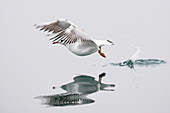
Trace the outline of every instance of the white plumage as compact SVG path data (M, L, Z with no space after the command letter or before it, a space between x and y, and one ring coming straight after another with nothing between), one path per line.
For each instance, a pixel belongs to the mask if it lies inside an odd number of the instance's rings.
M84 56L89 55L98 51L98 52L101 56L105 57L105 56L101 51L101 47L107 45L113 45L113 42L112 42L108 40L97 40L91 39L89 35L82 30L77 26L73 24L73 23L69 21L64 19L61 19L53 22L42 24L36 24L35 26L41 30L46 31L54 35L55 36L49 39L52 40L53 44L61 44L65 46L73 53L79 56Z

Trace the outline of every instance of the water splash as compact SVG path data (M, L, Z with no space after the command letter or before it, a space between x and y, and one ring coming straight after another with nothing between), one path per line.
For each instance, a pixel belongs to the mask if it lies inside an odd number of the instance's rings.
M130 68L133 72L134 76L133 83L135 83L136 88L138 88L138 84L140 79L139 78L138 74L134 71L137 71L135 70L135 66L146 67L153 66L151 67L158 65L165 64L166 62L166 61L159 59L138 59L139 55L141 52L140 48L136 46L132 45L134 44L129 43L129 45L135 48L135 53L131 55L131 57L129 59L122 62L116 63L111 63L104 65L103 66L103 67L110 66L126 67Z
M150 66L154 66L162 64L166 64L166 61L159 59L138 59L134 61L130 59L127 60L123 62L117 63L110 63L102 66L104 67L109 65L113 66L117 66L121 67L126 66L130 68L133 68L134 70L135 65L139 66L143 67L142 66L146 67Z
M101 90L108 91L114 91L113 88L116 85L112 84L105 84L100 81L102 81L102 77L104 77L106 73L103 73L99 75L99 80L97 81L96 82L95 78L87 75L80 75L73 78L74 80L73 82L66 84L62 85L61 88L67 92L65 93L52 95L40 96L36 97L36 99L40 99L42 100L42 104L45 104L51 106L63 106L78 105L94 103L95 101L91 99L90 100L87 96L90 94L97 92ZM55 89L55 87L52 88Z
M142 66L152 66L161 64L165 64L166 62L166 61L158 59L137 59L139 60L135 60L135 65Z
M109 65L114 66L124 67L124 66L128 67L132 69L136 69L134 68L137 64L137 66L145 66L145 67L158 65L163 64L167 63L166 62L166 61L159 59L138 59L139 55L141 52L140 48L129 43L129 45L133 46L135 49L135 53L133 54L132 55L128 60L118 63L110 63L102 66L104 67Z

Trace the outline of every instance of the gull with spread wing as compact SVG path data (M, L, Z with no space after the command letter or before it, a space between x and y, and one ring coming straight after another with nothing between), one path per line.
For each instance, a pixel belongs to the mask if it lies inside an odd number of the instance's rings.
M79 56L84 56L89 55L98 51L98 52L101 56L106 57L104 53L101 52L101 47L107 45L114 45L112 41L106 40L99 40L91 39L90 36L77 26L70 21L64 19L60 19L53 22L42 24L35 24L36 28L38 28L43 31L46 31L55 36L49 39L52 40L53 44L61 44L65 46L73 53Z

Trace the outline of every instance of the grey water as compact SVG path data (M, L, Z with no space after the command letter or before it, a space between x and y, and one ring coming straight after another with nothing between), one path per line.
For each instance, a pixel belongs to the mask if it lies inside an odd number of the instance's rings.
M67 92L65 93L50 95L49 95L34 97L37 99L41 99L44 105L45 104L51 106L69 106L78 105L94 103L96 101L87 97L90 94L95 93L102 90L105 91L114 91L114 89L112 89L116 86L113 84L108 84L102 83L102 79L106 74L107 73L103 73L99 75L99 78L97 82L94 77L87 75L79 75L73 78L74 80L73 82L66 84L62 85L61 88ZM55 87L52 88L55 89Z

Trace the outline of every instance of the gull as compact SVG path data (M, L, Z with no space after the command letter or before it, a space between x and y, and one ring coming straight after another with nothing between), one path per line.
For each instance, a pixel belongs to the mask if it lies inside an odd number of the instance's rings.
M86 33L76 25L71 22L71 21L64 19L59 19L57 20L52 22L40 24L35 24L36 28L37 28L41 31L47 32L51 33L49 34L54 36L53 37L49 39L51 40L53 44L61 44L65 46L73 53L79 56L86 56L94 53L98 51L98 52L102 57L106 58L105 54L101 52L101 47L107 45L114 45L112 41L108 40L97 40L93 39Z

